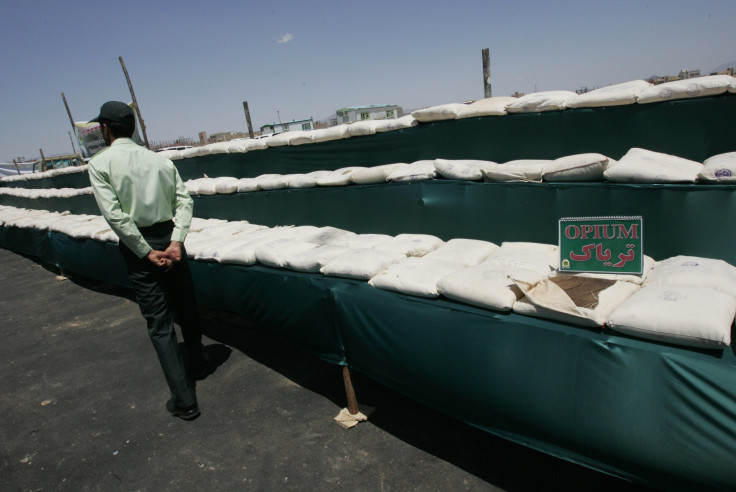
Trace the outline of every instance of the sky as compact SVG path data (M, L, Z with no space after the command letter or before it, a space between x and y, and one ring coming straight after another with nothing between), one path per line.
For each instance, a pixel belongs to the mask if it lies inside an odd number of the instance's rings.
M125 60L150 141L172 140L181 137L196 139L199 132L247 131L243 102L247 100L254 128L273 122L310 118L326 121L337 109L348 106L396 104L407 110L483 98L482 49L489 48L493 96L508 96L513 93L600 87L656 75L676 74L683 68L709 72L717 66L736 60L736 1L682 0L553 1L435 0L248 1L128 0L124 2L28 0L3 0L0 21L0 162L26 158L72 152L71 125L60 94L64 93L75 121L92 120L105 100L132 100L119 59Z

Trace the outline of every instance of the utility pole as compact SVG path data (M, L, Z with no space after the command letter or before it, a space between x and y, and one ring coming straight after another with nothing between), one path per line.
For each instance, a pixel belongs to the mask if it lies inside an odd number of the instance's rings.
M254 134L249 111L248 102L244 100L243 105L249 133L250 140L254 138Z
M483 69L484 91L484 97L488 98L492 97L491 77L490 70L490 63L489 50L490 49L486 48L482 50Z
M125 65L122 56L120 56L119 59L126 78L129 89L133 102L135 106L135 110L139 120L144 141L146 148L150 149L147 137L145 124L141 115L140 109L136 99L132 85Z
M45 157L41 148L39 150L41 157L41 171L44 172L47 170L46 166L46 162Z

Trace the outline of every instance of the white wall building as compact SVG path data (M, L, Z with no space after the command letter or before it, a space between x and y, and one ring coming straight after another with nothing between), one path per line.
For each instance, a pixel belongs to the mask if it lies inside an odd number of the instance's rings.
M336 111L337 117L337 124L349 123L352 122L366 120L395 119L403 116L403 111L401 107L396 105L372 105L368 106L350 107L341 108Z
M262 135L272 133L276 134L290 131L301 130L314 130L314 122L312 118L308 119L298 120L261 125L260 129Z

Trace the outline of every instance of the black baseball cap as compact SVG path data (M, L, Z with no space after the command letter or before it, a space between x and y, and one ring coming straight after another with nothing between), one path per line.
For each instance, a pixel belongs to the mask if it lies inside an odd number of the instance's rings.
M101 106L99 116L92 120L90 120L90 123L102 120L116 122L125 122L132 118L133 118L133 112L131 107L123 102L115 101L108 101Z

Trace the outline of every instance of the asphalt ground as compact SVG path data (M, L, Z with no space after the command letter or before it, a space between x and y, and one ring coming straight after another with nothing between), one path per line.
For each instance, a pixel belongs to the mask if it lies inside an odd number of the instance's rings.
M206 348L217 364L216 370L196 385L202 416L190 422L169 416L164 408L169 393L141 317L129 291L79 278L65 278L52 268L0 248L0 306L2 342L0 354L0 491L170 490L352 490L356 491L559 490L634 490L642 487L514 444L436 412L361 375L352 373L360 408L370 413L369 420L351 429L341 428L333 419L346 404L341 369L300 351L274 332L236 322L224 313L205 313L204 328Z

